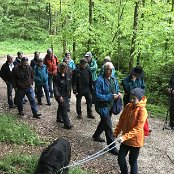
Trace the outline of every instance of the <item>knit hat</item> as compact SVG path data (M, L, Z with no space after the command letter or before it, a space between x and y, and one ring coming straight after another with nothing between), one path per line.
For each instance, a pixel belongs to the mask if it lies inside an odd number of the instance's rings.
M92 57L92 53L91 52L87 52L85 55L85 57Z
M26 61L28 61L28 58L26 57L22 57L21 62Z
M130 93L130 95L137 97L140 102L143 96L144 96L145 92L143 89L139 88L134 88Z
M139 66L137 66L133 68L131 72L132 75L133 73L136 77L140 77L140 78L144 76L144 74L143 69Z
M86 58L82 58L80 61L80 64L86 64L87 62Z

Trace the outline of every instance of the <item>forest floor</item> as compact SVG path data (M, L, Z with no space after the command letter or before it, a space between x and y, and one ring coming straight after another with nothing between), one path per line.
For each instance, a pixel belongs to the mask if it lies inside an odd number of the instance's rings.
M59 124L56 123L56 119L57 103L55 99L51 99L52 105L47 107L45 98L43 98L43 105L38 106L39 110L42 114L42 118L38 120L32 118L32 115L30 106L28 103L24 105L24 111L27 117L21 121L23 121L32 126L39 136L47 140L51 143L56 139L62 137L69 140L71 147L72 151L71 156L71 163L76 160L80 160L100 150L106 146L106 143L100 143L92 141L91 137L95 130L97 126L100 119L98 114L95 111L93 106L94 115L97 119L91 119L87 118L85 101L83 98L82 103L83 119L81 120L77 119L77 115L75 109L75 104L76 100L74 95L72 93L71 104L71 110L69 114L71 121L74 126L72 130L66 130L62 128L63 126L61 123ZM170 130L162 130L164 122L163 120L149 117L149 123L153 131L150 136L146 137L144 147L141 148L139 157L138 161L139 169L139 174L174 174L174 131ZM117 161L117 157L109 153L104 154L104 155L81 166L84 169L86 169L96 174L119 174L119 167ZM6 154L18 152L18 154L26 153L31 154L36 154L40 155L44 147L17 146L17 145L2 143L0 141L0 159ZM6 86L4 82L0 78L0 84L1 88L0 93L0 113L9 112L17 115L17 109L8 110L6 91ZM113 116L112 118L113 126L113 130L119 118L118 116ZM0 62L1 66L4 61L6 60L1 58ZM103 132L102 137L105 138L104 134ZM119 149L119 144L117 144L117 145Z

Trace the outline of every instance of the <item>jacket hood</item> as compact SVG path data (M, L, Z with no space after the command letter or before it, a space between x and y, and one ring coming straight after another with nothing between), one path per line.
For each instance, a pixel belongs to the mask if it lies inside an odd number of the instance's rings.
M140 107L138 106L142 107L146 107L147 99L145 96L143 96L141 101L137 104L136 103L136 107Z

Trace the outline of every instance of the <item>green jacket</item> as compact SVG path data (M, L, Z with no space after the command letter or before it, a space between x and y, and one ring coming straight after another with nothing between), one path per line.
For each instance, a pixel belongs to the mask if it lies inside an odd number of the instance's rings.
M92 80L95 81L96 81L97 77L98 77L96 71L97 73L97 70L98 66L96 60L94 59L92 59L88 66L91 72L92 76Z

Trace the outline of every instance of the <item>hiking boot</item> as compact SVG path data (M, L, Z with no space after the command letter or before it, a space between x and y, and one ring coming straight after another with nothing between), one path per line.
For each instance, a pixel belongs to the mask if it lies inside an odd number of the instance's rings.
M64 121L62 120L56 120L57 123L64 123Z
M71 125L67 125L62 128L66 129L70 129L69 130L73 128L75 126Z
M16 106L14 105L9 105L10 110L12 108L16 108Z
M38 105L42 105L42 102L38 102Z
M36 112L38 113L33 114L33 118L37 118L40 119L41 117L41 113L40 113Z
M77 118L80 119L82 119L82 114L78 114Z
M108 152L114 155L118 156L119 152L117 148L113 149Z
M100 137L96 137L92 136L93 140L93 141L100 142L105 142L105 139L104 139L99 136Z
M51 103L47 103L46 105L51 106Z
M90 114L88 114L87 117L92 119L96 119L95 118L92 113Z
M22 111L21 111L17 114L20 116L24 116L24 112Z

